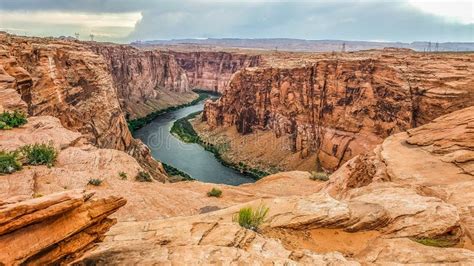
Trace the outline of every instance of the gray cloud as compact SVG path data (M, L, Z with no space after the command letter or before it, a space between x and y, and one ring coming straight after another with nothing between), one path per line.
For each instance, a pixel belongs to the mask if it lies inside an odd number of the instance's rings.
M230 1L216 0L212 1L198 0L153 1L137 0L133 1L115 0L51 1L16 0L10 1L0 0L0 10L57 11L101 13L106 12L142 12L142 17L128 37L124 37L119 41L183 38L229 37L252 38L271 38L282 37L287 38L320 39L372 40L405 41L427 40L436 41L474 41L474 24L463 24L445 20L444 18L423 13L401 0L385 2L371 0L359 1L266 1L259 0L251 1Z

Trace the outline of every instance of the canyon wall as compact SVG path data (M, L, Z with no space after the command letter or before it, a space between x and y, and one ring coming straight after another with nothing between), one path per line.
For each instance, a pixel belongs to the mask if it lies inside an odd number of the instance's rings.
M258 130L274 132L275 138L286 137L290 140L290 149L304 158L316 153L321 165L328 170L335 170L344 162L358 154L371 149L389 135L422 125L441 115L472 105L474 101L474 54L422 54L410 52L385 51L385 52L355 53L342 58L321 58L302 67L269 66L261 68L246 69L235 74L222 98L215 102L207 101L202 118L213 128L220 126L235 126L239 134L249 134Z
M164 108L189 102L198 97L190 89L190 85L185 71L178 65L173 54L154 50L150 51L141 50L127 45L102 44L90 45L93 50L104 57L109 67L112 77L114 85L117 89L118 96L122 107L124 111L129 118L143 117L152 112Z
M189 82L191 87L201 89L209 90L222 93L228 84L232 74L243 68L256 66L260 64L261 57L258 55L250 55L238 53L220 52L170 52L176 59L179 66L186 71Z
M125 151L132 156L156 178L162 180L166 179L161 164L152 159L148 148L140 141L134 139L129 131L119 100L115 86L104 58L93 51L85 44L78 42L64 41L56 39L18 37L6 34L0 34L0 62L2 75L0 88L12 94L19 94L17 98L24 102L23 106L31 116L50 115L59 118L63 126L69 129L81 132L88 141L97 147L115 149Z

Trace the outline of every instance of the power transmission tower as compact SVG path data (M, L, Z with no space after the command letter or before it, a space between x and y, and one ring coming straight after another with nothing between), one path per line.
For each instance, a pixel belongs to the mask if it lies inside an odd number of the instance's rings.
M76 32L77 33L74 33L75 36L77 40L79 40L80 34Z
M440 43L436 42L435 47L435 51L438 52L439 50L439 44Z
M431 40L428 44L428 48L427 51L430 52L431 52L431 47L432 45Z
M94 34L90 34L89 37L90 35L90 40L93 41L94 41Z
M345 41L342 45L342 52L344 53L346 50L346 45Z

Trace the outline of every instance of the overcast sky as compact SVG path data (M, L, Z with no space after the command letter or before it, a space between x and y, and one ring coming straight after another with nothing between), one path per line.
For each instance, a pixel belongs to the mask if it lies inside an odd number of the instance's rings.
M73 36L77 31L82 39L88 39L91 33L95 35L95 40L122 42L141 40L188 38L221 38L225 37L242 38L283 38L400 41L431 41L442 42L451 41L474 42L474 0L299 0L245 0L241 1L221 0L0 0L0 30L23 35L48 36Z

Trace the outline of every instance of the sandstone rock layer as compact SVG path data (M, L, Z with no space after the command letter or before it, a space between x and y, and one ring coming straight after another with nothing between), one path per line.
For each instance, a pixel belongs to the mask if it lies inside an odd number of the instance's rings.
M227 264L251 263L264 264L272 262L304 265L335 264L339 265L422 264L450 264L469 265L474 263L474 250L472 235L472 206L474 195L471 189L474 181L472 173L466 171L474 161L469 155L472 149L474 134L472 127L474 108L471 107L443 116L424 126L391 136L371 152L360 155L346 163L330 177L330 181L325 184L315 181L312 189L316 192L303 196L269 196L220 210L198 215L160 220L122 223L110 231L103 245L78 260L81 264L97 263L101 264L120 263L221 263ZM238 226L233 217L243 207L256 207L266 205L270 211L258 233ZM245 186L256 186L277 182L278 178L268 177L254 185Z
M143 117L152 112L164 108L189 102L193 100L196 96L191 90L189 81L185 71L179 66L174 55L169 53L156 51L145 51L137 49L127 45L105 45L101 44L92 46L93 50L104 57L109 67L112 77L114 85L117 89L118 96L121 104L127 117L131 119L139 117Z
M259 65L261 60L260 55L250 55L242 53L222 52L207 52L202 51L198 52L171 52L174 56L178 64L186 73L191 86L200 89L211 90L217 92L223 92L227 86L233 74L239 70L248 67L254 67Z
M289 139L290 147L281 147L299 153L302 159L316 153L323 167L329 170L335 170L346 161L358 154L372 149L389 135L425 124L439 116L471 105L474 101L473 79L474 59L471 54L425 54L403 51L351 53L339 58L324 55L311 59L302 66L285 67L285 63L266 63L264 67L246 69L235 74L222 98L215 102L207 102L202 118L213 128L221 126L234 126L240 134L248 134L260 130L273 132L276 138L284 137Z
M116 221L107 217L127 202L123 198L110 196L106 198L96 199L92 198L92 194L86 194L79 191L68 191L23 201L16 201L15 199L0 201L0 262L4 265L26 265L55 264L69 261L79 256L85 251L93 246L95 242L101 241L105 233Z
M31 116L50 115L59 118L63 126L69 129L80 132L89 142L98 147L115 149L124 151L136 158L154 177L162 181L166 179L161 164L153 160L147 147L142 143L131 136L121 108L111 74L103 57L98 55L86 45L79 42L63 41L55 39L33 38L18 37L0 33L0 46L2 81L0 87L4 98L3 92L8 93L8 100L2 103L3 109L26 109Z

